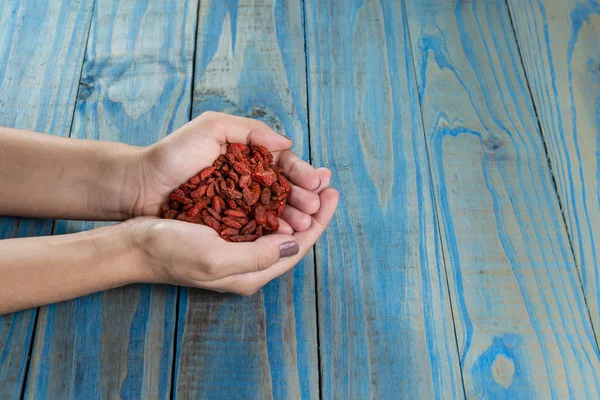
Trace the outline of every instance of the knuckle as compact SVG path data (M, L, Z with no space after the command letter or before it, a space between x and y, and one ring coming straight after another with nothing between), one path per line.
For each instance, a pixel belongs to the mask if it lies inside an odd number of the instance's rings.
M310 193L310 194L306 199L305 204L306 210L309 215L315 214L320 208L320 199L317 194Z
M213 111L205 111L201 113L200 118L207 120L212 120L218 118L218 117L220 113Z
M216 252L212 252L207 255L206 264L204 270L205 274L210 277L216 276L222 268L222 261Z
M259 249L256 253L254 260L253 270L258 271L264 269L270 266L273 262L274 256L273 258L272 252L268 251L268 249Z
M256 128L260 130L271 130L271 128L263 121L259 120L255 120Z
M291 160L288 171L288 174L291 175L302 172L301 171L301 160L295 158Z

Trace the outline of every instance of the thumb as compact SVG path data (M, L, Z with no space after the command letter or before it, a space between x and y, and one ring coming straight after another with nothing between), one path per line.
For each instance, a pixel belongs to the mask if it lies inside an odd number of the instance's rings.
M219 255L218 270L216 275L220 278L226 276L238 274L255 272L267 269L281 259L296 255L299 251L299 246L292 235L280 234L270 234L262 237L253 242L241 243L235 243L223 242L215 253Z

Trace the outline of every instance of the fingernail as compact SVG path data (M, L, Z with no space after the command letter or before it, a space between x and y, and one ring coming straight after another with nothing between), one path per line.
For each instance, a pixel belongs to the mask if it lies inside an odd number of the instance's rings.
M281 245L280 248L280 258L284 258L293 256L299 253L299 248L298 244L294 241L295 242L287 242Z

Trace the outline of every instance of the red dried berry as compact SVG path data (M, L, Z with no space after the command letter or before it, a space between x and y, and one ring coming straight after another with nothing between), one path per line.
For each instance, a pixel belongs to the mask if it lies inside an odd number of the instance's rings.
M211 166L204 169L174 190L170 195L167 203L161 205L159 215L163 218L175 218L186 222L204 224L216 230L224 240L233 242L252 241L266 233L278 231L279 227L278 218L284 209L292 187L280 167L272 164L273 156L265 146L247 146L243 144L230 144L226 153L218 156Z
M275 215L271 213L267 213L267 222L266 227L268 227L271 231L275 232L279 230L279 222L276 216Z
M264 205L268 204L271 198L271 190L268 188L263 188L261 192L261 194L260 199L262 204Z
M227 210L223 213L227 216L234 217L244 218L246 217L246 213L242 212L244 211L234 210Z
M231 217L223 217L222 220L223 224L228 225L226 226L232 227L238 229L240 229L244 226L241 224L235 219Z
M209 177L209 176L217 169L213 166L206 168L200 172L200 179L203 180Z
M232 228L225 228L221 233L222 236L234 236L239 235L240 231L238 229Z

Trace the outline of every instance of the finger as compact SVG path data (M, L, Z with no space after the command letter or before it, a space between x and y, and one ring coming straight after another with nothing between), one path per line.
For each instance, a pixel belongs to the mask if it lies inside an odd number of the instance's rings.
M284 175L289 178L291 183L309 190L313 190L318 188L320 184L320 178L316 170L308 163L302 160L291 151L287 150L279 153L277 163L284 171Z
M300 187L292 184L291 192L289 196L288 203L292 206L305 213L311 215L318 211L320 207L319 194L309 190Z
M293 230L294 231L303 231L309 228L311 224L312 219L310 215L303 212L292 206L288 204L284 209L281 218L286 221Z
M294 231L295 232L288 222L281 218L279 218L279 228L278 233L285 234L293 235Z
M297 254L299 247L292 235L280 234L275 234L262 237L253 242L241 243L231 243L220 240L217 245L212 245L210 255L215 258L209 262L211 270L209 274L212 278L216 279L231 275L255 272L267 269L277 262L283 257L287 257Z
M261 121L212 111L204 113L199 117L212 126L211 133L220 144L233 143L240 143L266 146L271 151L277 151L289 149L292 145L291 140L275 132Z
M312 223L310 228L303 232L296 233L294 236L299 244L300 250L297 255L282 259L267 269L259 272L249 273L229 276L221 280L212 282L213 287L219 287L234 293L249 294L253 293L270 281L292 269L309 251L324 231L330 222L338 205L339 197L339 193L334 189L327 189L321 193L321 208L316 214L312 216Z
M319 168L318 167L317 172L320 178L320 183L319 187L315 190L313 191L316 193L320 193L324 190L328 188L331 182L332 176L332 171L327 168Z

